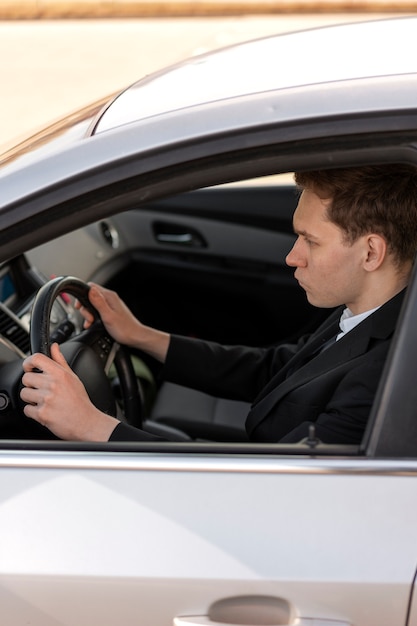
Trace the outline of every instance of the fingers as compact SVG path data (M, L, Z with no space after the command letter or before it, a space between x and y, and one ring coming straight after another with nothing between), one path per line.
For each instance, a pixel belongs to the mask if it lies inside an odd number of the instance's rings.
M50 393L54 393L53 385L49 385L48 377L46 370L51 362L55 368L57 366L49 359L44 355L36 353L26 359L23 363L24 373L22 377L22 388L20 392L21 399L25 404L23 410L26 416L36 420L44 426L46 423L43 414L43 406L45 399Z
M22 364L24 372L29 373L35 372L38 373L46 372L51 369L51 359L45 355L38 353L34 353L25 359ZM51 354L52 360L68 370L71 370L61 351L57 343L53 343L51 346Z
M26 401L22 396L22 399L25 403L23 410L25 416L32 419L37 422L43 426L47 426L41 412L38 408L37 403L31 403L28 398Z
M89 299L91 303L100 313L108 308L111 308L111 303L113 296L113 292L100 286L95 284L90 284Z
M85 307L77 300L75 303L75 308L77 308L80 312L84 319L83 327L86 329L90 327L93 323L95 318L89 309Z
M20 392L21 399L25 404L23 410L26 416L31 418L37 421L43 425L49 427L49 419L51 412L50 408L63 391L61 390L67 388L68 374L71 370L60 350L58 344L54 343L51 347L51 358L39 353L35 353L24 360L23 365L22 388Z
M57 343L53 343L51 346L51 358L57 363L67 370L71 369L68 364L60 349L59 345Z
M133 334L132 327L136 327L137 321L128 307L120 298L116 292L95 284L90 283L89 299L91 303L98 312L103 323L107 331L114 339L120 343L128 343L129 339ZM91 324L92 318L91 313L87 312L83 306L79 304L79 309L85 320L84 324L84 328L88 328Z
M89 283L90 289L88 295L89 300L92 305L96 308L98 312L102 315L108 305L106 299L104 292L109 292L102 287L94 283ZM79 310L81 314L84 318L84 328L86 329L90 327L95 320L94 316L90 310L86 306L85 308L79 300L75 300L75 307Z
M26 358L24 364L24 373L22 379L23 386L20 392L20 396L25 405L23 409L24 414L47 428L61 439L79 441L107 441L115 427L119 423L117 419L99 411L92 403L81 381L68 366L57 344L52 344L51 349L51 359L38 353ZM42 368L42 373L33 372L33 367Z
M47 365L48 357L39 353L35 353L24 360L22 365L24 372L30 373L36 371L41 372L43 371L43 367Z

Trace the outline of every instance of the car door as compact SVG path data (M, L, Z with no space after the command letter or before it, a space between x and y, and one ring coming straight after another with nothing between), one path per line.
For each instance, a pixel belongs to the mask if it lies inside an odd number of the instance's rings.
M29 622L35 626L70 625L177 626L231 624L261 624L325 626L386 626L406 624L408 604L417 558L414 542L417 513L415 505L417 463L403 463L353 457L340 458L197 452L183 452L171 443L168 449L137 454L99 452L84 454L73 452L3 452L1 456L1 517L2 521L0 596L4 623L13 626Z
M407 613L417 561L414 539L417 513L415 506L417 465L412 452L405 460L401 447L409 438L400 421L406 417L399 399L390 409L402 438L397 453L376 454L374 450L326 447L323 451L304 444L298 447L198 443L95 446L57 442L37 444L20 443L4 444L0 456L0 486L2 531L0 549L0 598L4 622L13 626L30 621L35 626L96 626L151 624L157 626L268 624L299 626L386 626L407 624ZM152 211L144 216L149 225L161 215ZM408 329L404 344L410 347L411 321ZM389 440L393 431L381 429ZM208 222L201 232L208 237ZM129 220L136 217L129 209Z

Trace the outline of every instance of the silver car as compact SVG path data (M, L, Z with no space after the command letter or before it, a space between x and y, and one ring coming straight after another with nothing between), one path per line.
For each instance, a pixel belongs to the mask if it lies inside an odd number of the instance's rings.
M24 417L19 396L22 359L32 350L46 350L55 339L70 353L83 336L73 297L84 298L86 281L94 280L117 290L141 320L168 331L232 343L267 344L318 325L322 313L310 307L284 262L294 238L290 219L297 200L291 174L294 170L388 162L417 163L417 18L400 18L336 26L266 38L196 57L141 80L116 96L91 106L50 127L0 157L0 623L5 626L211 626L223 625L350 626L416 626L417 506L417 276L413 277L363 442L360 446L327 445L308 439L297 444L253 444L246 440L243 424L246 406L166 386L156 364L141 354L128 354L99 334L87 338L97 360L78 372L98 405L109 397L119 415L154 432L169 433L175 441L93 444L60 441Z

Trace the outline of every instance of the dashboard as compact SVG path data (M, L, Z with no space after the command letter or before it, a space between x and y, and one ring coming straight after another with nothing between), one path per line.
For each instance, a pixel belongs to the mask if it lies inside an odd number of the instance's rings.
M130 211L114 217L91 224L45 243L5 263L0 266L0 342L7 345L6 356L0 351L0 364L8 360L7 350L20 358L30 353L30 329L31 309L38 289L53 277L72 275L86 282L93 281L104 285L115 275L129 264L134 250L138 248L149 249L155 245L154 233L149 225L153 221L148 212ZM51 339L60 343L68 339L74 332L81 330L82 320L74 307L72 298L64 294L54 304L51 316Z
M31 311L37 292L42 285L55 276L73 275L85 281L105 282L124 262L118 260L123 254L123 247L120 241L118 227L110 220L98 222L72 232L40 246L1 265L0 274L0 365L13 358L23 358L30 353L30 331ZM66 294L62 294L54 303L50 318L51 340L62 343L81 330L82 320L74 305L74 299Z
M0 353L0 363L9 360L13 355L19 359L24 357L30 353L30 328L31 310L38 290L47 280L38 270L30 265L26 256L22 255L0 266L0 340L3 349ZM50 318L51 322L50 330L52 340L62 342L69 338L75 330L79 330L80 324L79 316L70 298L64 295L55 301ZM8 352L13 354L5 357Z
M106 243L107 231L101 223L71 233L59 239L43 245L0 264L0 366L1 370L0 389L0 439L5 440L30 440L55 438L52 434L39 424L23 417L23 404L20 398L20 391L22 372L22 360L31 353L31 333L32 311L40 288L56 275L65 276L73 275L87 283L89 278L97 277L106 261L110 261L107 272L111 272L111 268L118 265L117 252ZM62 292L54 301L49 316L50 340L61 344L78 335L82 331L83 318L75 307L74 296ZM109 247L112 255L98 254L100 247L94 243L94 236L101 234L103 246ZM83 252L75 255L80 239L84 240ZM39 344L39 333L32 339ZM55 272L57 266L61 266L62 272ZM85 262L89 255L92 262ZM64 271L64 266L70 270ZM85 379L84 384L89 388Z

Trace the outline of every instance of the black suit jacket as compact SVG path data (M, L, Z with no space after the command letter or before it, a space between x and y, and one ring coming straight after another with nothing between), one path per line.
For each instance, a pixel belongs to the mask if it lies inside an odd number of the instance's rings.
M314 422L317 437L327 443L359 444L363 435L401 307L404 292L401 292L338 341L321 351L326 342L338 332L341 309L334 312L313 335L304 336L295 344L283 344L268 348L252 348L240 346L223 346L210 342L176 336L172 336L164 370L164 378L178 384L194 388L216 396L253 402L246 423L246 429L250 440L260 442L297 442L308 435L309 427ZM114 439L140 439L139 433L135 437L131 428L117 427Z

